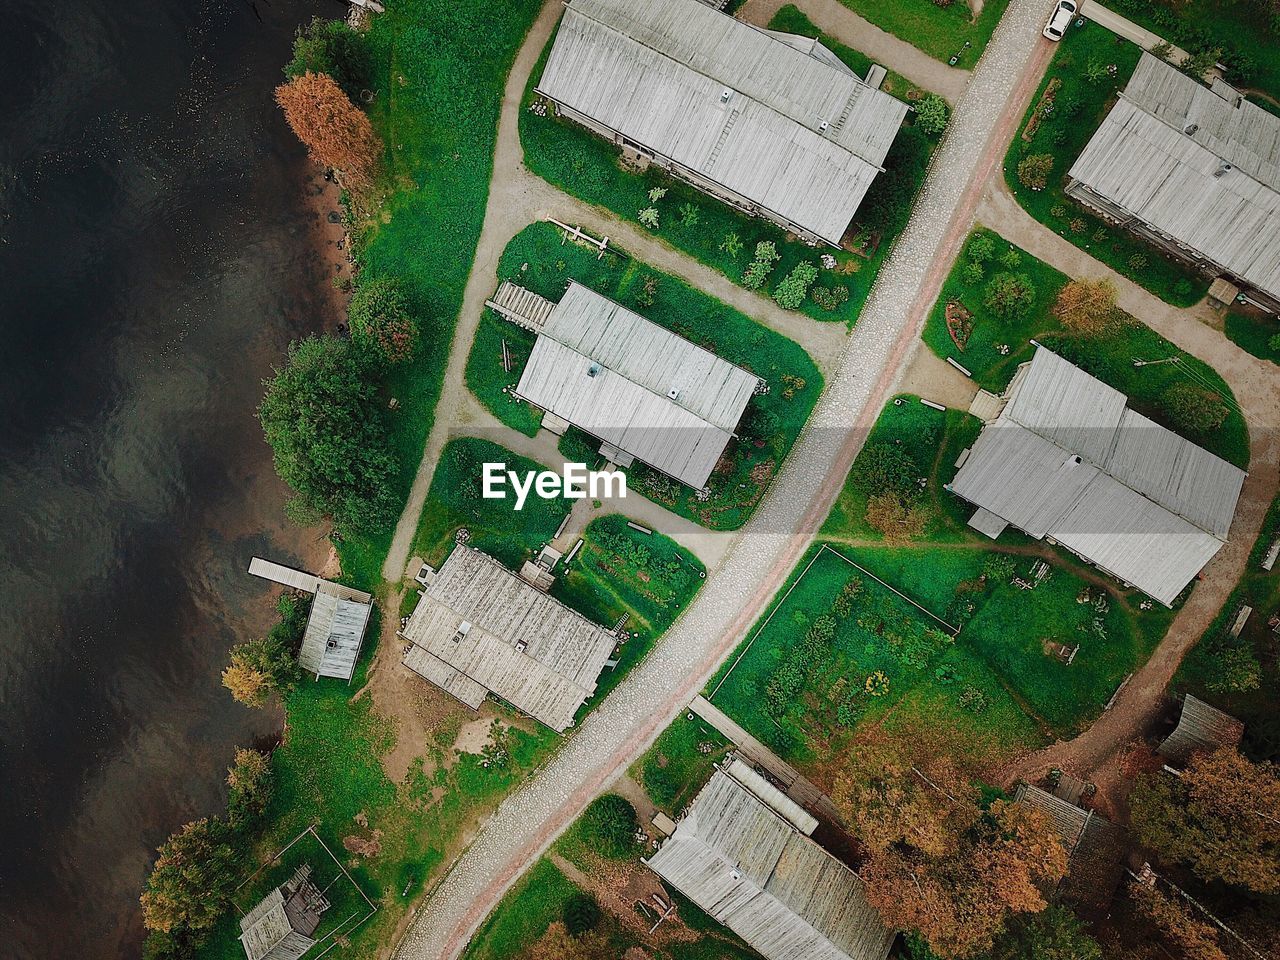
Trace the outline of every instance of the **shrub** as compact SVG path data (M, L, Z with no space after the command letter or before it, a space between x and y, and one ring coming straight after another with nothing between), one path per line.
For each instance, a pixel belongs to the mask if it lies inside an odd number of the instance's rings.
M659 212L656 208L651 206L640 210L637 216L639 222L643 225L654 230L658 229L660 216Z
M920 469L914 459L901 446L881 441L876 441L868 444L858 456L849 481L856 491L867 497L889 492L906 497L916 490Z
M866 510L866 523L883 536L886 543L894 545L907 543L922 537L928 522L928 511L924 506L910 504L893 493L873 495L868 502Z
M812 288L810 295L814 302L823 309L829 311L835 311L842 304L849 300L849 289L843 285L838 285L830 288L823 286L819 286ZM1280 340L1280 335L1276 338Z
M982 264L992 259L995 255L995 241L989 234L977 234L969 240L965 252L967 259L972 262Z
M1195 291L1192 281L1184 277L1176 281L1172 290L1174 297L1179 300L1189 300Z
M1280 332L1271 336L1267 341L1269 349L1274 352L1280 353Z
M581 828L583 839L587 841L598 854L611 859L625 859L631 856L636 846L635 836L639 828L638 818L632 805L624 797L609 793L596 798L582 814Z
M1073 233L1080 234L1084 232L1087 228L1087 223L1083 218L1077 217L1071 220L1069 224L1069 228Z
M1012 318L1024 316L1035 303L1035 288L1027 275L1003 272L993 276L987 285L984 301L989 309L998 316L1004 318Z
M970 260L965 263L962 269L961 276L963 283L970 286L975 286L983 281L985 277L985 270L983 264L976 261Z
M1000 256L999 261L1000 265L1008 270L1015 270L1021 265L1021 256L1017 249L1011 246Z
M1047 185L1049 176L1053 169L1054 159L1051 154L1035 154L1025 158L1018 164L1017 173L1019 182L1033 191L1043 191Z
M679 209L679 216L680 222L686 227L691 228L696 227L700 220L699 212L696 206L691 203L686 203Z
M756 246L753 259L743 276L743 284L749 289L760 289L780 258L772 241L761 241Z
M1013 577L1016 567L1014 559L1009 555L1001 553L995 553L988 556L984 561L982 571L983 575L990 581L997 583L1007 583Z
M418 327L410 315L407 301L400 281L390 276L359 281L349 304L348 315L353 341L363 350L367 351L377 359L394 365L411 359L418 343Z
M915 104L916 116L916 124L922 131L931 136L936 136L942 133L948 122L950 110L945 100L938 94L930 93Z
M329 75L352 101L358 101L363 90L370 87L372 82L372 60L365 35L350 28L345 21L315 17L307 26L298 28L293 44L293 56L284 69L285 78L292 80L308 72Z
M743 249L743 245L736 233L731 232L726 234L719 247L719 249L733 259L737 259Z
M976 714L982 713L987 708L987 698L981 690L972 686L967 686L959 697L958 702L960 707Z
M648 196L651 204L655 204L665 197L668 191L667 188L656 186L648 191Z
M636 295L635 299L638 306L645 307L651 307L655 302L657 293L659 286L659 278L650 274L645 274L641 280L640 288Z
M601 910L596 900L591 895L584 892L577 892L568 898L563 907L562 918L568 933L573 937L577 937L595 928L601 919Z
M773 297L778 304L786 309L796 309L802 304L808 293L809 288L818 276L818 267L807 261L801 261L792 270L778 285L774 292Z
M233 828L239 828L256 822L264 812L271 798L273 786L273 775L268 756L256 750L241 748L236 750L233 765L228 771L228 820Z
M1162 397L1164 409L1176 428L1195 434L1205 434L1221 426L1229 414L1229 409L1217 393L1188 383L1178 383L1166 390Z
M1129 258L1127 262L1129 269L1136 272L1144 270L1148 265L1148 258L1144 255L1140 253L1136 253Z

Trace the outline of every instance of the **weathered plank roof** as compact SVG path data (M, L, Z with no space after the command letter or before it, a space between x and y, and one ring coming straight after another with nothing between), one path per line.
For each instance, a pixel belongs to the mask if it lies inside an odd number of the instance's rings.
M1015 802L1039 809L1046 814L1068 853L1068 872L1058 887L1058 894L1069 903L1101 909L1109 903L1123 876L1127 840L1123 830L1101 817L1034 786L1022 784L1015 795Z
M475 709L479 706L488 690L559 732L570 726L578 708L595 690L597 679L616 642L615 635L526 583L496 560L466 545L457 545L431 582L402 633L412 643L403 660L408 667Z
M906 105L864 83L813 41L786 41L693 0L570 0L538 89L547 96L837 245L878 171L906 113Z
M1167 236L1273 296L1280 296L1280 119L1240 97L1224 83L1211 90L1150 54L1144 54L1124 93L1069 171L1069 176Z
M1225 543L1245 476L1243 471L1126 407L1125 396L1041 346L1030 363L1022 366L1012 380L1003 412L983 430L950 486L951 491L1036 538L1051 537L1090 561L1168 605Z
M1234 747L1240 742L1244 731L1243 722L1187 693L1184 699L1179 721L1173 732L1158 746L1158 753L1176 763L1185 763L1195 752L1209 752L1225 747Z
M318 584L298 657L299 664L305 671L321 676L350 680L353 674L372 609L372 603L368 595L321 579Z
M297 960L316 942L312 937L319 923L320 915L329 905L310 879L310 866L302 865L288 882L275 888L240 921L241 932L240 939L248 960Z
M692 804L692 809L647 863L656 873L737 935L768 960L885 960L895 936L865 899L862 882L852 870L799 831L725 770L718 771Z
M695 488L703 488L730 439L757 385L759 378L574 281L545 321L515 391L519 396L661 471Z

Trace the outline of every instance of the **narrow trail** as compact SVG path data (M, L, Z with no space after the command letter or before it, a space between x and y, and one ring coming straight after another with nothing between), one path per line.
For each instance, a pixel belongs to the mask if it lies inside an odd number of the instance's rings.
M539 773L506 799L419 911L396 952L396 957L447 960L457 956L497 901L594 796L621 774L686 704L750 628L811 541L843 485L843 481L870 428L912 356L926 316L972 224L983 184L997 165L1048 62L1053 47L1039 39L1041 4L1035 0L1013 0L957 108L908 224L889 257L809 423L754 517L734 538L722 562L690 606L652 651L581 725ZM520 55L508 91L519 88L550 29L555 13L543 13ZM499 147L515 136L515 111L504 108ZM486 237L500 236L505 229L486 223Z

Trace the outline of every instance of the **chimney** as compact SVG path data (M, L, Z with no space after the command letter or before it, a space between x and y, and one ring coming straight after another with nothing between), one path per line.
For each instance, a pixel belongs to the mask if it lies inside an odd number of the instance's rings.
M1217 170L1213 174L1215 178L1222 178L1227 173L1234 169L1230 163L1223 161L1220 164Z

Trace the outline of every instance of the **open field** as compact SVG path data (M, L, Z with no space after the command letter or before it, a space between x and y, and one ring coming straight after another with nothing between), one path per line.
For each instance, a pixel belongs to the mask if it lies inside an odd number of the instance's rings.
M989 0L983 4L982 12L975 20L966 2L956 2L943 6L929 0L839 0L847 7L884 30L914 45L937 60L948 62L952 56L958 57L955 66L968 69L973 67L984 50L1007 5L1009 0Z
M977 384L995 393L1003 392L1018 365L1032 358L1034 339L1128 396L1136 410L1242 468L1247 465L1249 454L1248 430L1229 387L1211 367L1183 352L1145 326L1129 318L1098 334L1084 334L1066 329L1051 312L1054 301L1069 278L989 231L980 229L973 235L989 237L995 246L995 256L976 278L967 273L966 255L957 260L922 333L924 341L938 357L953 357L971 371ZM1169 390L1180 385L1196 387L1227 408L1226 419L1218 429L1198 433L1179 424L1169 407ZM1034 304L1018 317L997 318L986 304L988 285L995 274L1011 271L1028 279L1034 289ZM954 338L945 318L948 303L958 303L972 313L972 328L966 338ZM1175 356L1178 361L1135 367L1134 360L1166 360ZM1000 261L1012 251L1017 262L1011 267Z

